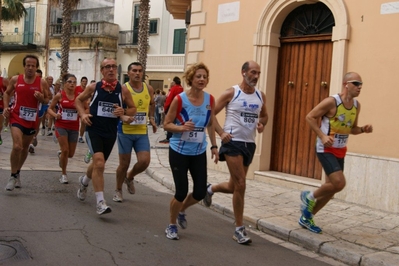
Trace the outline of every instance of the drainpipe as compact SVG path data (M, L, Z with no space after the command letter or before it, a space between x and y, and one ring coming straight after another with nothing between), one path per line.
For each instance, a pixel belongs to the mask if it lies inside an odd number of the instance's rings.
M49 25L50 21L50 4L48 0L47 2L47 11L46 28L47 29L46 32L45 40L46 58L46 76L49 76L49 40L49 35L50 29Z

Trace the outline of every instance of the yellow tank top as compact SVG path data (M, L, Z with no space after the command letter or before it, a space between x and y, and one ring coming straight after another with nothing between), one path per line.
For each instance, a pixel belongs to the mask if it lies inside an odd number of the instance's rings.
M129 124L122 124L122 132L125 134L147 134L147 118L149 110L150 104L150 99L151 99L147 85L143 81L142 86L142 92L137 92L130 86L129 82L124 83L132 95L132 98L137 109L137 112L135 116L135 121Z

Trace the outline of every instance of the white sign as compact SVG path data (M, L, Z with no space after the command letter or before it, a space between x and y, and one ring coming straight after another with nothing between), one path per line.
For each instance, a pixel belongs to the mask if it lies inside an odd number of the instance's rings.
M228 3L224 4L220 4L218 7L218 16L217 23L225 23L237 21L239 20L239 16L240 2L237 1L237 2Z
M391 2L387 3L381 4L381 8L380 13L383 14L388 14L399 13L399 2Z

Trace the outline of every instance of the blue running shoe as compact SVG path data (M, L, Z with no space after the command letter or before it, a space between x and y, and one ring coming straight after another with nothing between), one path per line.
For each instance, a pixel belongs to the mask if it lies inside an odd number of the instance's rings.
M309 219L310 217L311 219L313 214L312 214L314 207L316 203L316 200L312 200L308 198L308 196L310 193L310 191L302 191L300 195L301 202L301 207L300 207L302 215Z
M302 215L299 220L298 222L302 227L306 228L312 232L320 234L322 233L322 229L320 227L316 226L313 220L313 218L307 218L303 215Z
M175 240L179 240L178 233L177 235L178 231L178 230L176 225L168 225L168 226L165 231L166 236L168 239Z

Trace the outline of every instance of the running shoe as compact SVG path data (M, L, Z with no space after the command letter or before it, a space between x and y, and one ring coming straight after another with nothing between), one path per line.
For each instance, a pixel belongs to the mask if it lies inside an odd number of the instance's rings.
M126 177L125 180L126 186L127 184L127 189L130 194L135 194L134 179L130 180Z
M53 133L50 131L49 130L47 136L53 136Z
M187 221L185 217L187 215L184 213L179 212L177 219L177 224L178 224L180 228L185 229L187 228Z
M122 190L115 190L115 193L113 197L113 201L117 202L121 202L123 201Z
M83 182L83 180L84 176L80 176L79 179L79 188L77 192L77 197L82 201L84 201L86 197L87 189L88 185L84 185Z
M16 181L16 178L12 176L9 179L5 189L8 191L10 191L14 190Z
M90 151L87 151L87 152L84 158L84 162L88 164L90 161L92 157L92 153L91 155Z
M34 147L36 147L38 143L37 139L38 138L34 137L32 143Z
M20 174L18 173L16 177L15 188L21 188L22 187L21 184L20 178Z
M237 230L235 232L233 236L233 239L238 242L236 243L243 244L250 244L252 241L250 237L247 235L244 225Z
M175 240L179 240L179 237L177 233L178 233L178 230L176 225L168 225L168 226L165 231L166 236L168 239Z
M208 189L211 185L212 184L208 184L207 187L206 195L205 196L203 200L203 204L207 207L210 207L212 203L212 198L213 194L212 196L208 191Z
M322 233L322 229L320 227L316 226L313 220L313 218L307 218L303 215L302 215L299 220L298 222L302 227L306 228L312 232L317 233Z
M57 154L59 161L59 167L62 168L60 159L61 153L60 149L57 153Z
M28 152L29 150L29 153L34 154L35 152L34 147L31 143L29 146Z
M8 127L5 127L3 131L6 132L8 132Z
M101 215L103 214L110 213L112 211L110 207L106 205L106 204L105 200L100 201L97 205L97 214Z
M45 134L45 130L44 126L41 130L41 135L44 136Z
M59 178L60 183L64 184L68 184L68 179L66 175L61 175L60 180Z
M81 143L85 143L82 137L79 137L78 142Z
M313 200L309 199L308 195L310 194L310 191L302 191L300 195L301 203L301 213L307 218L311 218L312 216L313 209L316 203L316 200Z

